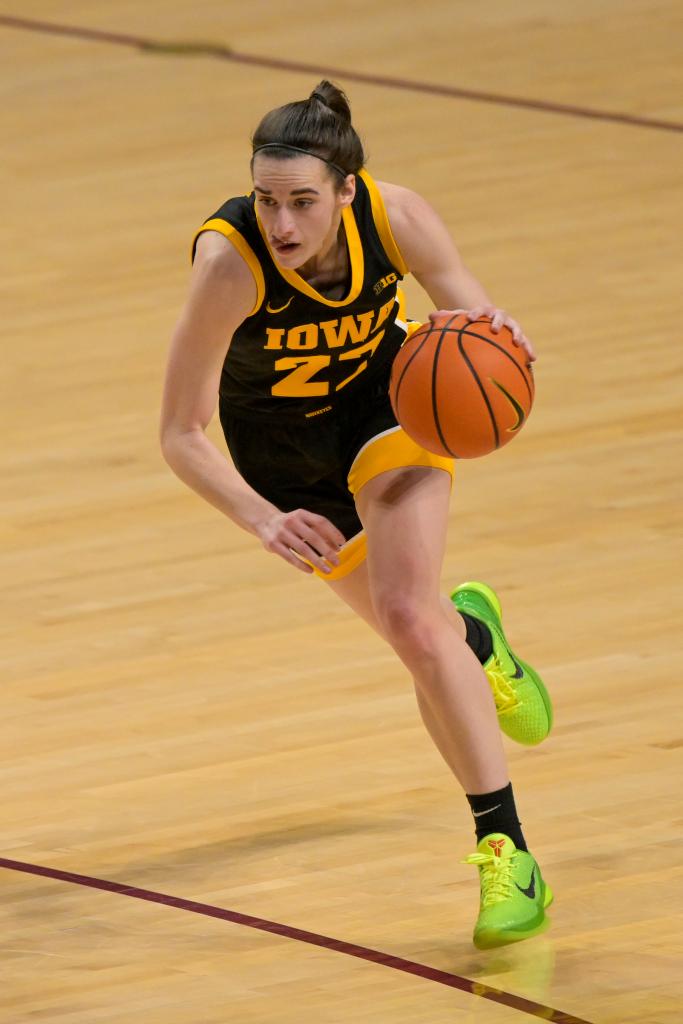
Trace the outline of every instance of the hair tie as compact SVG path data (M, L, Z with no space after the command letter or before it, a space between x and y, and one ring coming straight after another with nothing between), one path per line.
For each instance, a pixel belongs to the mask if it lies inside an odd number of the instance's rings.
M324 162L338 173L345 179L348 173L338 165L324 157L307 149L297 146L284 143L272 142L258 146L253 150L252 157L261 151L269 149L283 149L294 152L312 156Z

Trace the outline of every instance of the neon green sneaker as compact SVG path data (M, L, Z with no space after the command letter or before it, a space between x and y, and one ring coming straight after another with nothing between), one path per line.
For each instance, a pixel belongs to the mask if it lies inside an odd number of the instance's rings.
M553 894L543 880L538 865L530 853L517 850L512 840L503 834L494 833L485 837L478 843L477 852L467 857L463 863L475 864L479 868L481 893L479 914L472 939L477 948L486 949L524 940L543 932L550 922L544 911L553 901Z
M551 729L553 716L550 697L542 681L534 669L516 656L512 651L503 632L501 618L501 607L497 596L491 588L481 582L467 582L458 587L450 596L457 610L483 622L490 629L494 652L483 667L491 686L502 731L512 739L522 744L536 745L546 738Z

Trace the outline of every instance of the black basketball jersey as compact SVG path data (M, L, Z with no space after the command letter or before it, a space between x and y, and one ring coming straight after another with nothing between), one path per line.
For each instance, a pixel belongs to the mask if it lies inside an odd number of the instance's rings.
M385 377L406 333L401 293L397 282L409 271L392 235L383 200L373 179L363 170L356 177L356 194L352 204L341 212L350 256L351 279L346 297L338 301L325 298L293 270L279 266L271 253L256 207L254 193L229 200L201 226L193 241L192 258L200 232L217 230L232 242L250 267L257 286L257 299L253 311L234 333L221 374L220 397L237 415L282 417L300 419L327 414L360 396L360 391Z

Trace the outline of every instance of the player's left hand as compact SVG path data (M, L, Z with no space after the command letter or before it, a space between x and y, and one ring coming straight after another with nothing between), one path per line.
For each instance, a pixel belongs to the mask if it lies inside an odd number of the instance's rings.
M429 314L429 318L432 322L438 317L460 313L465 314L471 322L476 320L483 316L491 318L492 322L491 328L494 333L498 333L503 326L508 327L512 333L514 343L518 346L523 348L532 362L536 360L536 354L530 341L523 332L519 324L504 311L491 305L484 305L468 310L439 310Z

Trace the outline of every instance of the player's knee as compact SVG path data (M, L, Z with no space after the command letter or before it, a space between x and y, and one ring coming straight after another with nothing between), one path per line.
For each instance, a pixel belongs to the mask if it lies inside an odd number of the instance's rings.
M434 620L434 616L424 606L424 602L413 598L408 595L398 593L383 596L375 601L375 610L384 634L391 645L401 654L423 658L434 654L437 645L438 625Z

